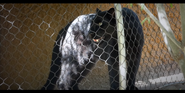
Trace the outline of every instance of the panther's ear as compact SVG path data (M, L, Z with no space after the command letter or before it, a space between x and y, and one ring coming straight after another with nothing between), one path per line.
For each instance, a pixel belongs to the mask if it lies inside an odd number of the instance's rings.
M113 16L111 17L115 17L115 12L114 8L110 8L107 12Z
M101 12L101 10L97 8L96 11L96 13Z

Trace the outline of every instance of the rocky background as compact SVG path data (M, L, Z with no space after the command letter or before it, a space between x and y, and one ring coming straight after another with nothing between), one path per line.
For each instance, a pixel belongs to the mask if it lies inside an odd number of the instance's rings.
M39 89L44 85L48 76L49 71L51 62L51 58L53 46L58 32L70 22L78 16L84 14L95 13L97 7L98 8L103 11L115 6L112 4L69 4L64 4L0 4L0 89ZM142 81L146 81L152 78L156 78L169 75L177 74L181 72L177 64L171 57L169 53L163 40L162 35L158 26L151 20L150 24L146 21L143 25L145 44L143 48L142 57L138 74L137 75L137 82ZM103 62L98 62L91 72L80 84L80 89L109 89L109 80L108 76L107 65ZM168 3L165 6L169 21L177 39L180 41L182 40L181 31L180 13L180 9L178 4L173 4L172 8ZM131 9L136 12L139 17L140 21L148 17L144 10L142 11L140 6L134 4L131 6L128 4L122 4L123 7L127 7ZM154 4L146 4L150 11L157 17L157 13L156 8ZM147 89L154 89L159 86L154 86ZM144 85L138 83L138 88Z

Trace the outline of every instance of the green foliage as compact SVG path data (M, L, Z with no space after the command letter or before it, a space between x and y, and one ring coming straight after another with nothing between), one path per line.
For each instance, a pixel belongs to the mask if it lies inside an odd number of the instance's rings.
M171 3L170 2L170 7L173 8L173 4Z
M142 11L144 6L141 6L141 11Z
M150 25L150 17L148 17L148 22Z
M147 20L150 25L151 20L150 22L150 17L146 17L145 19L141 21L141 25L143 25L146 20ZM143 10L144 6L143 4L141 7L141 12Z
M126 5L126 8L129 4L131 8L133 5L134 4L130 3Z
M143 21L142 19L141 25L143 25L143 23L147 20L150 25L150 17L146 17Z

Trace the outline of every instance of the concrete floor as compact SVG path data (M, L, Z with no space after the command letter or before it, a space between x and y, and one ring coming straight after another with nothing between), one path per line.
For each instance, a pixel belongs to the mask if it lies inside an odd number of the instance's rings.
M158 90L185 90L185 83L178 83L180 84L175 84L163 87Z

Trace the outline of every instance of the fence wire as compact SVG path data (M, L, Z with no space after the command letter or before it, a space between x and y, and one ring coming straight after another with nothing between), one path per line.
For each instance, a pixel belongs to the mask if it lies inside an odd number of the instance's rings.
M56 42L57 37L59 32L63 28L69 23L75 19L80 15L90 14L96 12L96 8L98 8L102 11L108 10L115 6L112 4L2 4L1 2L0 7L0 72L0 89L9 90L18 90L37 89L41 89L46 82L50 71L50 67L52 59L53 46ZM151 19L150 23L146 22L142 25L143 29L144 37L144 45L142 51L138 73L137 72L135 84L138 89L159 89L164 86L175 83L183 82L184 78L180 69L177 64L172 58L169 53L165 44L159 27ZM106 62L99 61L94 64L94 68L90 69L88 74L79 84L79 89L88 89L95 90L99 89L104 90L111 89L109 81L109 72L108 67ZM169 4L165 4L166 13L172 29L177 39L180 41L182 40L181 31L180 13L180 9L178 4L173 4L173 8ZM134 4L132 6L129 4L122 4L122 7L126 7L133 10L137 14L139 18L140 22L148 16L138 5ZM157 17L157 13L156 8L154 4L145 4L148 9ZM60 68L60 65L52 64L55 65ZM53 71L54 75L57 74ZM109 53L106 54L110 55Z

